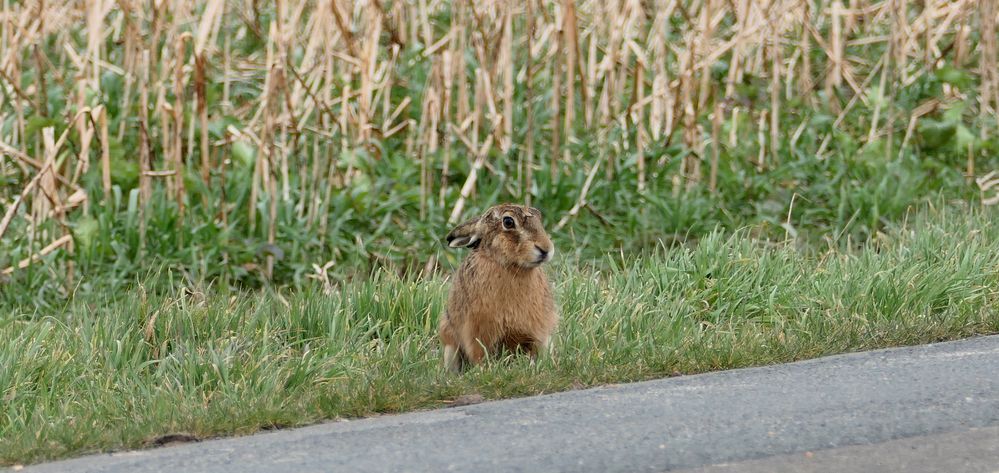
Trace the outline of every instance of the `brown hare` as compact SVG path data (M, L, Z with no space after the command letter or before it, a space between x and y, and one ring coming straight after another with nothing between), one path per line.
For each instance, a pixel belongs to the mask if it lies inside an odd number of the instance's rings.
M457 372L469 364L478 364L487 354L492 355L501 350L524 350L533 358L548 347L551 335L559 320L550 285L541 266L552 259L554 248L550 238L543 228L541 211L531 207L509 204L493 206L480 216L459 225L446 236L448 247L468 247L472 250L454 274L446 309L440 318L439 335L443 345L445 368Z

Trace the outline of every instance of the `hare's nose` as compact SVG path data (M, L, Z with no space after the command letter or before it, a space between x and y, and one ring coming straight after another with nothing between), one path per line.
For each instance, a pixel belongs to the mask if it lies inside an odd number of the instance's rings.
M543 259L547 258L549 252L545 250L538 246L534 246L539 253L540 258Z

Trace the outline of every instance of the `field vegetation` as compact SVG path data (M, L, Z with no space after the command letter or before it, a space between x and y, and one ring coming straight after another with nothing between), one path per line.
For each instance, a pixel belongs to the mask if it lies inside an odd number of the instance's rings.
M974 181L994 166L998 89L995 1L658 0L497 2L385 1L204 1L154 2L90 0L78 2L4 2L0 11L0 154L0 198L6 210L0 222L0 270L8 280L3 302L47 305L89 285L127 286L153 268L171 268L188 279L254 288L266 283L303 285L311 276L337 283L376 267L430 274L442 267L439 239L449 224L498 200L530 202L544 211L563 248L587 257L693 239L717 228L755 227L754 236L833 244L864 240L930 197L975 198L980 190Z

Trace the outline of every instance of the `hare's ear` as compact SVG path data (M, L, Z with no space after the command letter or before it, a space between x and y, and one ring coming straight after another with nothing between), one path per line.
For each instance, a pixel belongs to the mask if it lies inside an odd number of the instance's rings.
M473 248L477 247L481 239L480 222L481 218L478 217L461 224L454 229L445 237L449 247L454 248L462 247Z

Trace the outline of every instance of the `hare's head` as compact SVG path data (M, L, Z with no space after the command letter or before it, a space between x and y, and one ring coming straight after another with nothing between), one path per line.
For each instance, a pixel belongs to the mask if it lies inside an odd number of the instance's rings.
M550 238L543 228L541 212L537 208L511 204L502 204L490 208L480 216L472 219L454 228L445 239L451 248L467 247L480 252L504 266L516 266L524 268L533 268L551 260L554 253L554 247Z

